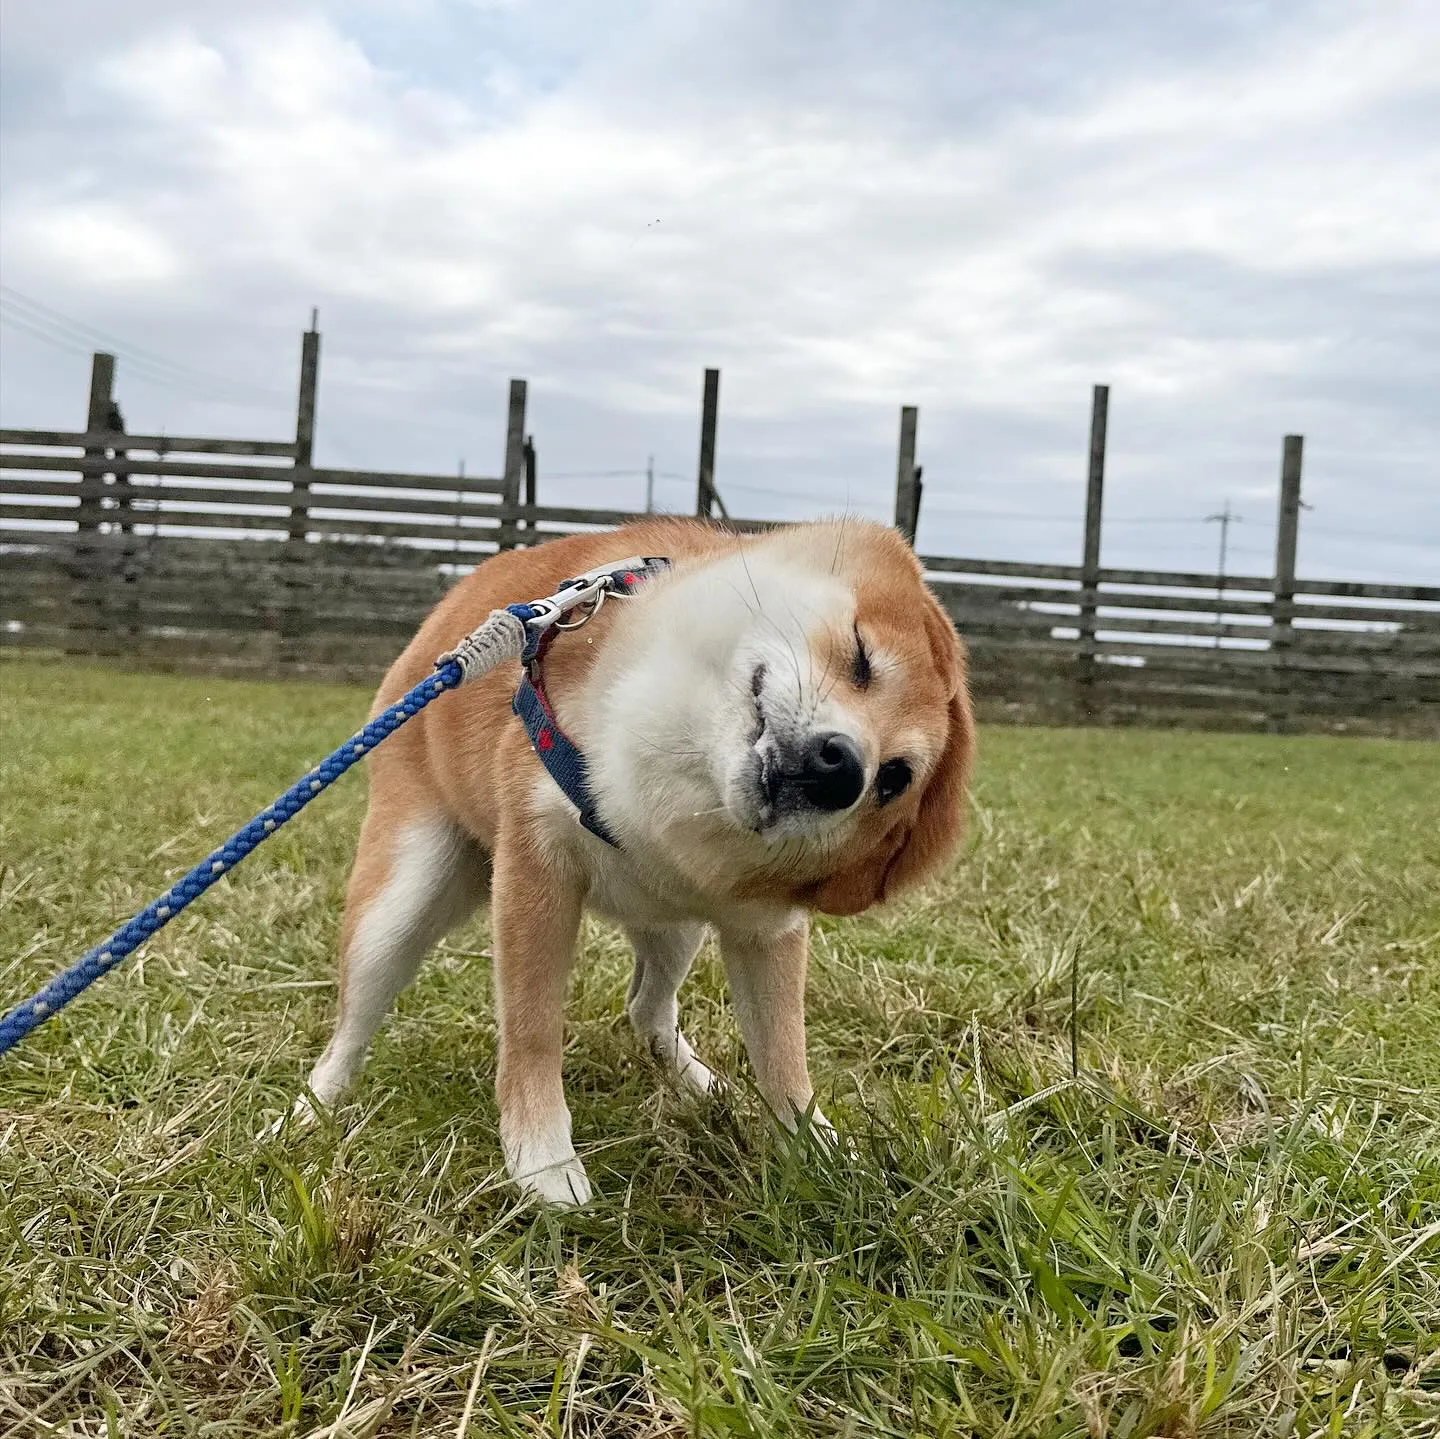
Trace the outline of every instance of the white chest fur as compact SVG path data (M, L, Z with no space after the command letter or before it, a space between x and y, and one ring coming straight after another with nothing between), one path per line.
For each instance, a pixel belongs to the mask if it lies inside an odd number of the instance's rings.
M533 796L536 817L550 858L581 883L587 909L629 928L654 929L698 922L760 934L778 932L793 927L801 913L792 906L739 900L721 891L703 887L653 849L639 853L609 845L582 828L574 809L547 775L536 778Z

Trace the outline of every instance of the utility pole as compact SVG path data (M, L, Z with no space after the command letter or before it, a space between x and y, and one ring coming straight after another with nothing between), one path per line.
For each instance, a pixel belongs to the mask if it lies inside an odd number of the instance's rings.
M1220 527L1218 566L1217 605L1222 603L1225 584L1228 546L1228 532L1230 524L1243 522L1243 516L1233 512L1228 497L1222 511L1205 517L1206 523L1217 522ZM1223 630L1223 604L1216 614L1216 625L1215 648L1220 647Z
M653 454L647 457L645 503L645 513L649 514L654 513L654 459Z
M1088 715L1093 713L1093 684L1096 676L1098 615L1104 479L1107 437L1109 385L1094 385L1092 392L1092 402L1078 630L1078 675L1082 710Z

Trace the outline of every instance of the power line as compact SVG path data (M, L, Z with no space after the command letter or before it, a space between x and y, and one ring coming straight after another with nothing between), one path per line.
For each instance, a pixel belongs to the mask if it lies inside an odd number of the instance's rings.
M931 506L942 513L974 521L1047 525L1055 527L1077 525L1081 517L1061 514L1038 514L1034 512L997 512L970 508L962 503L946 503L942 501ZM647 466L644 470L639 468L553 473L553 479L599 479L646 478L648 485L658 480L690 484L694 476ZM1105 516L1105 528L1139 526L1191 527L1197 523L1222 522L1223 514L1210 516ZM780 500L824 503L827 495L728 481L726 490ZM1426 545L1434 542L1422 538L1393 536L1366 531L1341 532L1305 524L1300 533L1339 538L1366 538L1395 544ZM1265 549L1234 542L1226 533L1222 536L1226 553L1261 555L1269 554ZM1230 511L1231 522L1238 522L1242 517ZM1222 532L1229 529L1222 523Z
M218 375L214 375L131 344L81 322L7 285L0 284L0 315L8 325L38 339L74 353L88 354L99 348L115 354L141 381L232 403L273 403L284 399L279 391Z
M645 470L631 467L626 469L581 471L547 471L545 475L546 479L611 479L640 477L645 474Z
M117 358L125 361L128 373L135 381L190 394L199 398L231 404L250 405L259 402L237 396L236 392L195 384L165 372L155 370L120 351ZM86 356L93 354L94 342L80 339L36 323L10 307L0 297L0 325L7 329L20 332L72 354Z
M210 385L269 397L277 392L254 384L208 373L130 343L75 319L7 285L0 284L0 301L19 313L29 312L27 318L36 323L51 325L78 338L91 348L102 345L130 361L161 371L167 371L187 380L195 379Z
M1324 527L1302 525L1300 531L1301 538L1307 535L1319 535L1323 537L1340 539L1363 538L1392 544L1425 546L1440 544L1440 536L1426 538L1422 536L1402 536L1362 530L1335 530Z
M149 367L122 351L116 355L125 365L127 374L136 382L190 395L204 400L234 405L269 408L280 400L278 395L270 394L262 399L236 391L208 385ZM76 355L90 355L94 345L36 325L0 304L0 324L12 331L17 331Z

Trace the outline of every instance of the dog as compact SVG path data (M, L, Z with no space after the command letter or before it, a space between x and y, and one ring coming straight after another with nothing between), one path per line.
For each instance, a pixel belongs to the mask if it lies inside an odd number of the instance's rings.
M679 1088L704 1094L716 1081L680 1029L676 997L708 926L717 933L732 1000L759 1092L785 1127L834 1132L814 1106L805 1045L804 997L809 912L855 915L933 873L960 837L975 741L962 646L903 538L883 525L846 519L741 536L699 520L653 519L609 532L574 536L489 557L439 602L381 684L372 716L425 678L439 656L500 606L549 595L568 579L631 554L666 556L670 567L603 606L574 633L557 633L546 655L542 727L534 744L512 710L521 667L511 661L431 705L368 757L371 793L349 882L342 928L338 1021L296 1110L332 1105L358 1075L375 1032L433 944L487 900L491 905L497 1014L499 1138L510 1178L523 1190L561 1207L588 1202L592 1186L574 1147L562 1080L563 1004L583 909L622 925L636 957L626 1007L635 1031ZM583 796L567 794L541 761L550 735L572 742L582 759Z

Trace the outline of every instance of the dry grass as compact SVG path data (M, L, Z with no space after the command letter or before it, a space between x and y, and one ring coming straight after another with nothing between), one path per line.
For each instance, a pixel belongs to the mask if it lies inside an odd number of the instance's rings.
M1385 742L993 729L986 733L970 851L945 880L887 914L821 926L815 942L811 1049L826 1108L850 1134L854 1154L834 1164L774 1139L748 1092L702 1107L661 1092L620 1017L627 958L615 933L590 925L574 983L567 1075L578 1134L601 1199L573 1217L517 1208L497 1171L486 931L473 925L437 954L379 1042L369 1075L338 1125L275 1145L252 1136L291 1096L328 1031L339 897L364 785L348 780L109 978L0 1063L0 1435L536 1435L1435 1436L1440 1410L1440 749ZM144 678L5 662L0 669L0 993L14 1000L137 907L356 725L366 697L352 690ZM686 992L687 1028L711 1063L742 1080L745 1072L715 961L705 957ZM1072 963L1076 976L1079 1082L1070 1073Z

